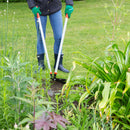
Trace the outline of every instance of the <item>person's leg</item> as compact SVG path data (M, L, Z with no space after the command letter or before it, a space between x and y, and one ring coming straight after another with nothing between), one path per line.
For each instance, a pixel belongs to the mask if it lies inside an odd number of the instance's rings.
M60 44L62 36L63 25L62 18L61 10L57 12L50 15L49 16L51 25L53 30L54 38L55 42L54 43L54 54L55 60L54 69L55 67L58 55ZM63 67L62 63L63 59L63 55L61 50L61 54L59 64L58 69L64 72L68 73L69 71Z
M63 24L62 20L62 16L61 11L57 11L59 12L54 13L49 16L51 25L53 30L54 40L55 40L54 45L54 53L57 54L58 54L60 43L62 35Z
M40 68L38 69L42 68L43 70L45 68L44 61L44 55L45 51L44 53L44 48L42 40L40 31L38 21L37 23L37 19L35 16L35 22L37 33L37 54L38 64ZM47 20L47 16L40 16L42 27L44 34L44 38L46 34L46 26Z

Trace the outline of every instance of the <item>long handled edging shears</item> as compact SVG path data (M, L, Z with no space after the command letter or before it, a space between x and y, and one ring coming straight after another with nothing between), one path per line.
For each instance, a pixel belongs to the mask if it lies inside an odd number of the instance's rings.
M59 49L58 56L55 68L54 74L54 78L53 79L52 72L51 68L48 54L45 40L43 32L43 30L40 17L39 13L37 13L37 18L39 25L40 33L41 31L41 36L44 48L47 62L48 66L48 68L50 71L50 76L52 80L64 83L66 82L66 79L60 79L56 78L57 74L58 67L61 54L63 43L65 35L67 25L68 19L68 14L66 14L65 18L64 29L63 27L62 37Z

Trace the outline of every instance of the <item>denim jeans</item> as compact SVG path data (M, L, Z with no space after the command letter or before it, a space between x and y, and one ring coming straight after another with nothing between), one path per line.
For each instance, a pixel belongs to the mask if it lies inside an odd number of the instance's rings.
M61 10L57 12L50 15L49 14L49 19L53 30L54 40L54 53L57 54L58 54L60 44L62 35L62 31L63 27L62 18ZM35 21L37 32L37 55L45 53L44 48L42 41L41 35L40 33L39 26L37 22L37 18L35 16ZM46 30L47 16L40 16L41 20L42 28L43 26L44 37L46 37Z

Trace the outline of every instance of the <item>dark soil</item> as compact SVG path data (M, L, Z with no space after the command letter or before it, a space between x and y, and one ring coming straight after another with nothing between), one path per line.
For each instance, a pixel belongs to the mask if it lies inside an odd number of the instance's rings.
M51 85L48 91L48 95L52 98L54 98L56 93L60 93L64 84L64 83L56 81L51 81ZM44 81L43 83L43 88L47 89L45 87Z
M51 90L57 92L62 89L62 88L64 84L60 82L56 81L52 81L51 84L52 82L51 89Z
M57 81L51 81L51 85L49 89L47 90L47 94L51 97L52 101L55 101L55 96L57 93L61 93L62 88L65 84L65 83ZM78 103L79 102L75 101L72 103L75 104L76 107L78 104ZM74 89L78 89L76 88L79 87L79 85L75 85L74 88ZM43 87L46 91L45 85L43 80ZM61 102L63 101L59 102L59 105L63 103Z

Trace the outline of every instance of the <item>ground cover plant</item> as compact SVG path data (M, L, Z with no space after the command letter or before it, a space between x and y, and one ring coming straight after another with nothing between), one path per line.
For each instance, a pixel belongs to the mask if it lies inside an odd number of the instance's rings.
M59 71L58 72L58 78L66 78L67 80L66 84L53 83L50 79L48 70L43 71L41 70L37 72L38 68L36 56L36 31L32 12L29 10L26 2L22 3L6 3L0 2L0 129L18 129L23 130L42 129L47 130L51 129L66 130L87 130L91 129L95 130L106 129L116 130L125 129L130 129L129 125L130 123L130 96L129 75L128 71L130 60L129 54L130 44L130 24L129 20L130 20L129 12L130 4L129 0L110 0L102 1L89 0L85 1L74 2L74 11L71 18L68 21L67 29L64 43L63 51L65 56L64 65L70 70L70 74L65 74ZM53 34L49 21L47 27L46 41L52 68L54 63L53 54ZM62 13L64 22L64 15L65 3L63 3Z
M124 129L130 129L129 125L128 125L130 121L129 119L130 113L129 114L130 109L129 107L129 103L130 97L129 99L130 91L129 89L130 87L127 83L126 85L126 72L127 72L129 67L130 67L129 63L130 61L129 53L130 45L130 40L126 45L125 51L123 52L120 50L119 49L117 45L115 44L112 45L112 49L111 51L115 54L109 57L108 58L107 56L105 60L96 61L99 59L96 59L92 60L92 59L86 56L85 57L90 63L89 65L85 63L79 62L77 60L77 63L81 65L87 69L95 75L94 83L96 82L95 86L91 88L91 85L90 87L91 93L94 93L95 99L95 100L97 100L96 106L97 105L101 115L101 119L102 117L102 113L105 113L107 121L111 120L110 119L117 123L123 124ZM88 91L81 96L82 101L89 95Z

